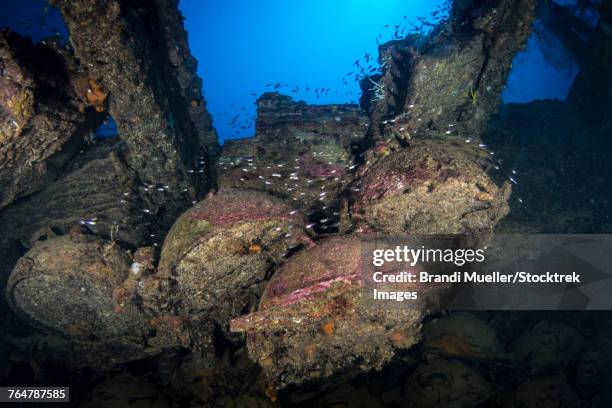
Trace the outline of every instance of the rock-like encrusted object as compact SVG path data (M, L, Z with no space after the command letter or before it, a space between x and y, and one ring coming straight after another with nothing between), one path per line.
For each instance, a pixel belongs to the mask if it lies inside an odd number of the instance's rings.
M372 126L373 138L389 138L393 136L401 140L408 140L415 134L423 134L435 129L445 130L448 125L460 124L463 131L472 136L479 133L489 117L496 109L516 52L523 47L531 31L535 0L503 0L494 2L464 1L454 1L448 21L436 27L427 38L413 36L381 45L379 59L383 67L383 76L370 77L384 93L384 97L373 98L371 81L368 77L362 81L363 96L360 103L370 114L376 126Z
M188 108L190 119L194 126L198 141L200 146L204 147L208 154L208 159L211 163L217 158L221 148L219 144L216 131L212 123L212 117L208 111L203 92L203 82L197 73L198 62L191 53L189 46L187 32L183 25L184 17L178 8L179 0L155 0L156 14L159 19L159 30L168 60L173 69L173 75L176 79L182 104L180 108Z
M158 276L172 279L174 291L170 294L177 314L191 320L204 320L218 324L222 330L227 330L229 320L254 307L259 300L264 284L269 277L274 266L280 264L288 250L307 241L300 216L295 214L292 208L281 201L263 193L248 191L232 190L218 193L207 198L183 214L176 222L166 237L161 256Z
M587 403L579 398L569 384L566 376L562 374L556 374L548 376L532 376L526 381L518 386L508 402L503 406L508 408L521 407L538 407L549 408L558 407L561 401L563 407L572 408L577 408L586 406L603 407L609 406L609 399L600 405L596 402L592 405Z
M503 354L503 348L494 330L483 321L468 313L456 313L428 322L423 329L423 349L426 354L440 355L445 357L480 360L486 360Z
M78 147L78 142L103 118L93 112L84 112L85 104L76 94L70 76L74 62L68 54L50 44L33 44L30 39L24 38L15 33L0 31L0 117L0 209L19 198L37 191L54 178L59 169L67 162Z
M151 330L144 313L132 299L124 293L124 285L130 276L133 260L130 255L114 244L102 241L94 236L75 233L38 242L17 264L9 280L6 291L8 302L16 313L35 326L50 333L59 334L78 344L78 348L86 354L105 353L97 356L96 364L106 366L137 359L151 354L144 341ZM87 359L91 361L92 354Z
M350 208L352 220L362 229L388 233L443 234L473 233L491 231L495 225L509 210L507 202L510 194L510 185L506 183L501 189L484 172L485 161L479 164L478 153L456 142L433 140L413 140L408 148L393 152L386 151L383 157L361 168L359 172L360 184L353 196Z
M422 365L411 375L406 384L405 391L407 398L402 407L408 408L431 407L474 407L487 401L493 394L493 387L479 372L457 360L438 360Z
M332 208L339 195L352 180L354 172L354 150L363 141L367 128L368 119L357 105L308 105L303 102L294 102L290 97L274 93L265 93L258 101L258 114L255 138L226 142L217 167L219 187L245 188L269 192L275 196L292 201L294 206L311 211L325 207ZM327 215L319 218L334 218L329 210Z
M583 340L579 333L573 328L567 325L545 320L538 323L524 332L510 347L510 351L517 356L527 362L526 367L529 372L535 374L540 374L562 368L570 367L576 360L583 345Z
M389 308L364 300L365 277L363 270L363 262L368 251L366 242L357 236L336 236L323 241L312 249L300 252L288 260L274 275L265 290L257 312L236 319L231 322L231 329L236 332L246 332L249 355L261 365L272 389L282 388L290 384L301 384L310 380L351 375L351 371L357 368L364 370L378 369L394 355L395 349L409 347L419 340L422 312L416 308ZM409 290L410 285L406 284L405 290Z

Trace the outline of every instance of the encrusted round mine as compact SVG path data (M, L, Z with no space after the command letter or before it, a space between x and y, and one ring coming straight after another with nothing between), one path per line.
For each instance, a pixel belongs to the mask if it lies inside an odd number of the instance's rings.
M281 263L285 254L292 248L309 241L304 233L300 216L284 202L265 193L239 190L227 190L208 197L183 214L175 223L165 240L161 256L159 273L173 282L174 307L179 315L192 319L204 319L215 322L225 329L231 318L257 304L267 278L275 265Z
M268 285L260 303L259 311L233 320L231 325L232 331L247 332L247 345L250 357L260 363L269 382L276 388L282 388L288 385L348 373L355 367L365 370L379 368L391 359L395 349L409 347L419 340L422 312L416 308L388 308L366 300L364 294L365 275L362 262L370 244L364 237L346 235L332 237L322 241L313 248L302 251L289 259L275 274Z
M21 316L44 330L64 335L73 340L91 342L108 342L115 340L130 339L138 343L147 329L146 321L142 313L127 296L118 296L123 283L130 273L131 260L128 254L117 246L93 236L77 235L75 236L62 236L39 242L23 257L19 260L10 277L7 287L7 299L12 308Z
M488 177L472 153L447 141L433 140L419 140L411 143L408 148L393 152L371 164L367 164L359 171L362 177L359 188L355 188L350 209L353 219L362 229L390 233L436 234L473 233L491 230L500 219L509 212L507 201L510 193L509 185L500 188Z

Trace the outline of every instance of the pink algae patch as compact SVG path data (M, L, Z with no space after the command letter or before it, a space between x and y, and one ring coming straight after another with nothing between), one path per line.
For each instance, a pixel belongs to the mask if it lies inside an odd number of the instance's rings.
M432 170L427 168L423 163L416 163L411 165L407 165L403 168L395 169L388 169L380 165L373 168L366 174L362 183L362 188L359 195L362 201L371 201L387 197L397 192L430 180L434 177Z
M340 177L343 173L343 166L338 164L331 164L324 162L319 161L313 157L308 153L302 155L299 159L299 163L302 168L307 175L311 177Z
M362 282L362 277L359 273L347 276L342 276L319 282L311 286L298 289L286 295L271 298L267 304L263 305L264 310L275 305L286 306L292 305L309 299L315 294L327 291L331 286L337 283L342 283L353 284Z
M289 259L274 275L269 283L263 296L261 305L265 307L270 304L286 303L291 304L316 293L326 290L335 283L340 282L355 283L361 274L362 249L360 240L346 236L339 236L323 241L310 250L304 251Z
M363 280L360 274L339 277L318 283L309 287L298 289L286 295L274 298L267 303L261 305L259 311L254 312L247 315L230 320L230 330L233 332L244 332L252 330L270 329L274 327L280 327L294 323L298 323L301 319L308 315L308 311L310 307L321 301L330 304L331 300L327 299L325 292L336 284L343 283L347 285L342 291L346 290L350 290L349 287L362 284ZM325 308L319 310L325 314ZM295 322L295 318L300 319Z
M206 221L215 226L223 227L237 222L246 221L261 221L274 219L278 220L295 221L299 219L290 215L292 208L263 193L255 192L231 191L225 191L208 198L196 205L191 211L189 215L189 219L195 221L201 220Z

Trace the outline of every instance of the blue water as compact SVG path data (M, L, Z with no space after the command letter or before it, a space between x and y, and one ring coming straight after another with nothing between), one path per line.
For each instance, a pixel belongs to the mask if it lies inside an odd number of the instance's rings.
M418 23L417 16L432 18L430 13L447 4L441 0L414 1L398 0L311 0L307 1L265 0L261 1L243 0L228 2L181 0L180 7L186 18L185 22L192 52L199 61L199 72L204 80L205 96L221 140L254 135L255 99L263 92L275 89L266 85L280 82L283 86L277 90L310 103L357 103L360 91L352 73L356 71L355 61L360 59L360 65L367 69L370 64L377 66L377 37L382 42L392 39L396 23L406 27L405 36L411 27L409 23ZM374 58L369 64L365 62L365 53ZM322 88L330 88L327 92L313 92Z
M566 100L571 86L578 71L578 67L558 39L552 44L545 44L534 32L528 40L525 50L519 52L514 59L513 67L502 95L503 102L525 103L538 99L549 99ZM536 22L536 27L540 24Z
M447 3L439 0L415 1L395 0L360 1L352 0L315 0L299 2L281 0L220 2L192 0L180 0L180 7L186 18L185 22L192 52L200 63L198 72L204 79L205 95L221 140L252 136L254 131L255 100L263 92L275 89L264 85L280 83L284 86L277 90L310 103L356 103L360 90L353 76L347 74L355 71L354 62L359 59L363 67L364 54L371 54L377 67L377 37L382 42L391 39L394 33L393 25L405 22L419 24L418 16L432 19L431 14ZM517 55L513 71L503 95L504 102L525 102L536 99L565 99L577 70L573 67L567 70L554 67L544 59L540 43L534 34L529 42L526 50ZM320 88L329 88L330 92L314 93Z
M37 42L49 37L57 38L61 40L67 38L68 34L68 30L58 9L52 6L45 0L0 0L0 29L4 28L8 28L22 35L30 37L33 41Z
M434 23L444 15L448 3L444 0L310 0L306 2L279 0L240 0L229 2L181 0L179 6L184 15L192 53L199 60L199 74L204 80L205 96L221 141L254 135L255 101L263 92L275 90L312 104L337 103L357 103L360 92L356 78L377 69L377 44L393 39L398 24L397 35L402 36L414 32L414 26L427 30L418 18ZM503 97L503 102L527 102L537 99L565 99L578 70L560 44L546 44L533 33L525 50L517 54ZM67 39L68 31L58 10L43 0L1 0L0 28L9 28L36 41L51 37ZM97 133L101 136L116 134L112 120ZM567 59L562 63L551 61L551 56Z

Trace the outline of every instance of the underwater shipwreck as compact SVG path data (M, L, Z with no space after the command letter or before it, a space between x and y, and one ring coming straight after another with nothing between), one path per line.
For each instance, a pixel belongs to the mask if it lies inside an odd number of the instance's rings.
M364 283L359 272L363 242L381 234L603 234L612 232L612 4L608 1L586 1L600 16L594 27L554 1L518 0L452 0L449 14L425 36L411 35L379 45L381 72L361 78L360 104L311 105L275 91L258 95L255 136L219 144L177 1L53 0L70 31L69 45L53 41L36 42L9 30L0 31L0 303L0 385L70 386L70 406L358 407L612 407L612 313L604 311L443 311L426 309L382 309L362 300ZM524 48L536 19L556 35L581 67L566 101L544 100L512 105L499 102L517 53ZM118 136L96 137L95 132L110 114L116 123ZM523 162L520 184L506 162Z

